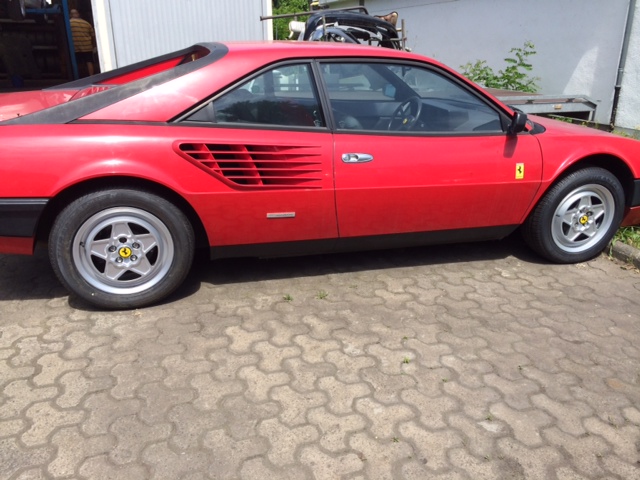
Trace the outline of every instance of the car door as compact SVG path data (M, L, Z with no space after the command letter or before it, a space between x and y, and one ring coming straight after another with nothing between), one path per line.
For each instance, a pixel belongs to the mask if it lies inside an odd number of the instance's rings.
M426 65L367 61L323 62L320 69L336 123L335 148L335 177L339 232L341 237L354 237L468 229L480 229L520 224L539 186L541 177L541 153L536 137L527 133L512 136L505 134L507 116L488 100L445 72Z
M303 241L338 237L333 180L333 136L326 126L308 62L277 65L255 75L203 105L183 119L174 150L212 177L206 187L190 199L203 214L205 226L213 246L226 246Z

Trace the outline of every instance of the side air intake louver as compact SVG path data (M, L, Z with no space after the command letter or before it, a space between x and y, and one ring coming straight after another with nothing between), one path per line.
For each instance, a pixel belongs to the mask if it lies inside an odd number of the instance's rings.
M207 172L219 178L231 186L246 189L321 188L322 170L319 148L311 146L284 146L262 145L186 143L178 143L178 150L180 154Z

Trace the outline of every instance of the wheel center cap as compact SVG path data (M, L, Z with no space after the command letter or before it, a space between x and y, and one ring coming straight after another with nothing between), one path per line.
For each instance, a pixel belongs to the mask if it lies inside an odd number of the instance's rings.
M126 246L124 246L119 249L118 254L123 258L129 258L132 254L132 249Z
M586 215L584 215L579 218L580 225L586 225L588 223L589 217Z

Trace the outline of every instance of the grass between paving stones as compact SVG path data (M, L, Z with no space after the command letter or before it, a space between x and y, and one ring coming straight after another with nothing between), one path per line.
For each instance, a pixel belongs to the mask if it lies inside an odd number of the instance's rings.
M640 249L640 227L623 227L619 229L614 237L614 242L621 242L634 247Z

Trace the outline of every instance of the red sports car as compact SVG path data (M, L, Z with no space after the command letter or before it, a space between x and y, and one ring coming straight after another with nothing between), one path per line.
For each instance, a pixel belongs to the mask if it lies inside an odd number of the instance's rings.
M197 248L208 248L212 257L285 255L501 238L522 227L526 242L547 260L564 263L585 261L601 252L620 225L640 224L640 142L514 111L447 67L421 56L392 49L310 42L205 44L50 89L0 95L0 253L31 254L38 242L47 243L53 268L63 284L78 297L103 308L135 308L158 302L184 281Z

